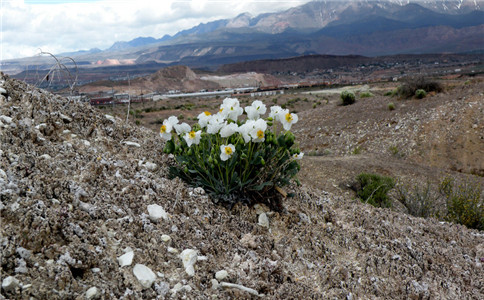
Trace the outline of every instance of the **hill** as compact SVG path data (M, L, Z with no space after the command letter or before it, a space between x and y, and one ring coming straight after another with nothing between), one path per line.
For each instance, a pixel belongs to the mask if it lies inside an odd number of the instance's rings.
M273 211L262 205L251 207L238 204L229 210L212 202L203 190L190 188L179 180L166 178L171 158L162 154L163 142L156 132L131 125L82 103L71 102L1 74L0 119L0 185L2 298L17 299L33 297L45 299L106 298L191 298L195 299L228 298L254 298L263 294L268 299L299 298L439 298L445 299L482 298L482 265L484 258L483 233L457 225L430 219L417 218L386 209L378 209L340 194L319 189L326 184L331 187L331 179L323 177L317 181L318 168L310 168L311 185L288 188L296 196L284 199L281 211ZM302 142L307 148L318 127L319 116L328 112L329 106L301 113L301 124L295 127L297 139L304 135ZM448 110L441 110L437 102L422 110L433 116L450 111L457 116L459 109L471 105L482 111L482 98L474 98L474 91L482 91L482 82L475 81L468 85L463 106L452 106L450 99ZM329 131L335 150L348 147L343 141L355 139L350 134L364 134L355 128L372 132L373 126L362 119L351 125L349 136ZM136 278L142 264L154 272L154 283ZM157 219L150 215L148 206L155 204L164 208L167 216ZM410 113L403 128L410 132L421 118ZM190 260L194 263L194 273L185 270L181 254L192 253ZM258 218L264 212L269 218L269 228L258 225ZM345 111L339 111L344 128ZM482 129L482 119L473 130ZM380 128L384 128L384 121L378 121ZM412 141L401 140L404 146Z

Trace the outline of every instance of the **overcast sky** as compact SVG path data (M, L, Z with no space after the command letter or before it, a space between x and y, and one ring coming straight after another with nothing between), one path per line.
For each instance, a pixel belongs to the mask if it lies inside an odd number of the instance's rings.
M62 1L46 0L42 1L14 0L0 0L0 23L1 28L0 45L0 60L38 55L39 48L46 52L58 53L99 48L103 50L110 47L115 41L128 41L141 36L159 38L166 34L173 35L181 30L188 29L199 24L215 20L235 17L242 12L248 12L255 16L261 13L280 11L309 2L310 0L180 0L86 0Z

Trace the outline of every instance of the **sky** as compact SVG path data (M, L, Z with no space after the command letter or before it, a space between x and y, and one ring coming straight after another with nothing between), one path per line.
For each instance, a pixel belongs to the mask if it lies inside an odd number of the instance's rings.
M80 50L87 50L92 48L107 49L116 41L128 41L140 36L160 38L166 34L173 35L179 31L193 27L199 24L221 19L232 18L244 12L248 12L255 16L261 13L281 11L309 2L310 0L155 0L72 0L66 1L44 0L39 1L25 0L0 0L0 60L33 56L39 54L41 50L55 54Z

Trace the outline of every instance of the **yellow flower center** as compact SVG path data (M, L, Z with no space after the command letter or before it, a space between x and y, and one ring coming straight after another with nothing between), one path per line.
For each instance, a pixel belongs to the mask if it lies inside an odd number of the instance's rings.
M232 152L232 148L227 146L226 148L225 146L225 154L227 155L231 155L233 151Z
M190 131L192 132L189 132L189 138L191 139L195 139L196 135L194 131Z
M223 110L223 108L220 108L219 112L221 113Z
M264 138L264 131L260 130L259 131L258 129L257 134L258 139L260 139Z
M292 114L288 113L285 115L285 117L286 121L290 123L291 122L293 121L293 117Z
M166 131L166 125L162 125L160 129L160 131L161 133L165 133Z
M206 111L203 113L207 116L211 115L211 113L207 111Z

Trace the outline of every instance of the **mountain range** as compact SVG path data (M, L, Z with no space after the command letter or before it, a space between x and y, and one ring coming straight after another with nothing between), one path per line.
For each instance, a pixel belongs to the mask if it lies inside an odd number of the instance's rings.
M255 16L245 13L234 18L214 21L181 31L173 36L166 35L160 38L148 37L139 37L127 42L116 42L109 48L104 50L96 49L69 53L81 66L108 65L112 63L118 64L148 64L153 63L171 65L183 64L193 67L215 68L223 64L260 59L275 59L314 54L378 56L395 54L454 53L479 52L484 51L484 1L465 0L447 1L436 0L424 1L376 0L360 1L351 0L347 1L314 1L277 13L266 13ZM7 60L7 67L21 66L23 62L33 63L29 59Z

